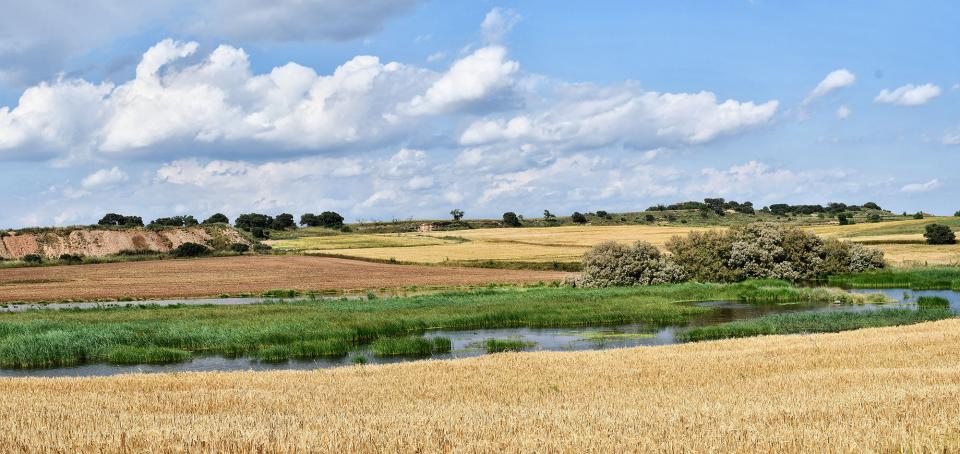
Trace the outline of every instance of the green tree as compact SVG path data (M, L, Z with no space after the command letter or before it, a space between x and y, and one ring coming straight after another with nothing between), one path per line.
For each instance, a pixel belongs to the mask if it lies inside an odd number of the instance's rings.
M578 212L574 212L571 216L571 221L577 224L583 224L587 223L587 218L582 213Z
M460 209L454 209L450 211L450 214L455 222L460 222L462 219L464 215L464 211Z
M950 227L942 224L928 224L925 228L924 236L928 244L934 245L941 244L956 244L956 236Z
M220 223L229 224L230 222L228 217L221 213L215 213L201 223L205 225Z
M519 227L522 225L520 220L517 215L513 212L505 212L502 217L504 225L508 227Z
M552 223L556 222L556 216L553 214L548 210L544 210L543 215L544 221L547 223Z

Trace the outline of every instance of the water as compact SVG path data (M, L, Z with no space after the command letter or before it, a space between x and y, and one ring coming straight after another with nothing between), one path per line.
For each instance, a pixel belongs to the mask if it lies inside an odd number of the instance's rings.
M948 299L953 312L960 312L960 292L946 291L916 291L900 289L853 290L862 293L883 293L896 303L880 305L845 305L800 303L754 304L724 301L689 303L694 305L714 308L711 312L694 318L690 324L679 326L653 327L642 324L598 327L478 329L453 331L437 330L426 332L425 337L445 337L451 339L452 349L450 353L430 356L429 359L452 359L472 357L487 354L483 344L487 339L513 339L533 344L526 351L575 351L676 344L681 341L676 336L679 329L694 326L703 326L782 313L820 311L873 311L888 308L914 307L918 296L940 296ZM294 360L277 363L264 362L247 358L226 358L218 356L197 357L188 362L162 365L119 366L107 364L89 364L72 367L24 370L0 369L0 377L100 376L131 373L230 371L310 370L350 365L354 356L363 355L370 364L378 364L413 361L424 358L377 358L367 348L360 348L345 357L332 359ZM200 300L197 304L252 304L266 300L256 298ZM169 304L184 304L185 300L171 300Z

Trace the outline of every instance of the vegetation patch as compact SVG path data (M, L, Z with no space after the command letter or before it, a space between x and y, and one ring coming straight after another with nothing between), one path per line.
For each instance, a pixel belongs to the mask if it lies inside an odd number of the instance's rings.
M424 338L426 337L407 336L409 337L399 337L379 338L370 345L374 355L382 357L399 356L429 356L433 354L449 353L451 349L451 343L450 339L442 337Z
M865 273L837 275L829 277L828 281L830 285L852 288L908 288L914 290L960 290L960 267L932 267L930 268L896 269L872 271Z
M941 309L948 309L950 305L949 300L945 298L936 296L920 296L917 301L917 306L922 309L928 309L932 308Z
M483 343L487 353L510 352L517 352L525 350L536 345L536 342L524 341L517 339L488 339Z

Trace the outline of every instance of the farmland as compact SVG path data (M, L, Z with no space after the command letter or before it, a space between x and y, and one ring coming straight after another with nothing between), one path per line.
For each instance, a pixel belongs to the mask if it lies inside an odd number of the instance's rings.
M646 241L660 248L674 235L725 227L721 226L705 227L642 225L598 225L518 228L492 228L438 232L422 232L379 234L342 234L330 233L325 236L311 236L272 241L272 245L278 250L310 254L319 254L416 263L431 263L474 264L488 261L496 263L524 262L537 263L557 262L576 263L589 248L601 242L611 240L622 242ZM959 218L930 218L919 220L901 220L840 226L835 224L803 227L823 237L834 237L847 241L860 242L883 251L893 266L948 265L960 263L960 245L941 245L933 246L924 244L922 234L924 225L935 222L960 225Z
M960 321L952 320L902 327L871 329L835 334L766 337L661 347L566 353L507 353L457 361L431 361L382 366L361 366L317 371L166 374L74 379L4 379L0 413L6 423L0 443L13 452L48 445L64 451L155 451L286 452L315 450L345 452L396 451L446 452L479 449L507 452L758 451L770 452L881 451L943 452L960 450L960 350Z
M441 287L479 285L491 283L516 283L561 280L569 273L522 270L501 270L473 268L428 267L383 264L331 258L295 256L238 256L177 260L164 260L67 266L15 268L0 270L0 302L25 301L97 300L198 297L226 294L258 294L275 289L290 289L304 291L328 291L333 293L373 289L396 289L412 286Z

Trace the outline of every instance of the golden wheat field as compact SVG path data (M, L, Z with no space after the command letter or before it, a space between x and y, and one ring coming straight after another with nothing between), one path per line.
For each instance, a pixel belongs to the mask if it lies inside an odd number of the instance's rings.
M614 226L572 226L507 229L498 228L419 233L387 234L361 234L337 236L310 237L272 242L273 246L281 250L417 263L433 263L469 261L577 262L590 247L608 240L623 242L645 241L661 247L673 236L710 228L696 227L638 225L618 225ZM889 262L895 266L932 265L947 265L960 263L960 246L954 245L933 246L922 244L922 225L932 219L867 223L842 226L836 224L804 228L825 237L835 237L843 240L861 242L884 251ZM913 241L919 244L901 244L906 241Z
M62 452L483 452L946 452L960 449L960 319L904 327L872 329L833 334L766 337L682 345L583 352L498 354L463 360L418 362L309 371L121 375L107 378L3 379L0 415L5 423L0 439L5 451L29 451L39 446Z

